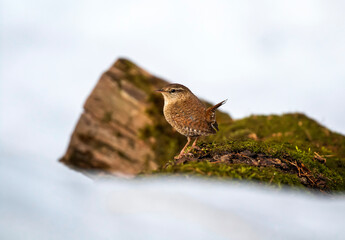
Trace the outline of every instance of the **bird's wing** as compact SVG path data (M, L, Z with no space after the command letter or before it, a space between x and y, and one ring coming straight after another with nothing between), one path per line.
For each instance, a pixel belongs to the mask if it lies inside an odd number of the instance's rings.
M186 131L195 133L195 135L206 135L214 133L214 132L213 128L209 125L205 118L206 109L202 103L201 104L194 102L196 103L188 103L188 107L186 107L185 103L182 102L181 105L177 104L174 108L174 112L173 117L176 124L181 128L187 129L186 130Z

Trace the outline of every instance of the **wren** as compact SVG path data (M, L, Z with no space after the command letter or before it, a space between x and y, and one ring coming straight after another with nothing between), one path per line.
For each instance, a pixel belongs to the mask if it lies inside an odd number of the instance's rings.
M227 99L211 107L207 108L205 106L188 88L180 84L170 84L158 90L164 97L164 107L163 111L166 121L178 132L187 137L187 144L183 148L180 153L175 159L180 159L186 154L185 150L190 143L192 138L195 139L192 145L192 147L187 153L193 148L197 148L196 143L199 137L214 134L219 131L215 113L217 109L227 101Z

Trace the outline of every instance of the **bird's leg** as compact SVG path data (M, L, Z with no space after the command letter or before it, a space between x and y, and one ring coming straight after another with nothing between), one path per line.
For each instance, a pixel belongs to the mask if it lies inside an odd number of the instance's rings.
M184 152L186 148L189 144L191 140L191 138L189 137L187 137L188 140L186 144L181 151L179 155L174 157L175 159L179 159L183 157L185 154Z
M196 146L196 143L198 139L198 137L196 137L196 138L192 145L193 148L198 148L200 147Z
M197 145L196 147L196 143L198 139L198 137L196 137L191 147L188 152L192 150L193 149L200 150L200 149Z

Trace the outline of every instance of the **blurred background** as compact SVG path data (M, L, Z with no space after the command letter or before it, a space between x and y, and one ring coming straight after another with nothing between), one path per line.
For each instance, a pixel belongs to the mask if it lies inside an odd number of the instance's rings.
M345 134L344 110L345 96L345 1L339 1L234 1L74 1L2 0L0 4L0 51L0 147L0 182L1 190L0 207L1 239L59 239L69 237L80 237L83 231L90 239L107 239L112 236L101 232L95 228L112 229L120 220L136 226L144 220L150 219L148 227L174 226L164 230L171 231L180 226L178 220L184 218L184 208L179 208L180 214L171 216L170 197L160 200L166 204L161 210L166 212L168 220L160 222L158 212L142 211L146 208L139 204L138 211L130 211L132 204L125 204L124 212L113 215L101 214L110 207L102 208L92 207L93 214L87 211L90 204L103 204L109 193L136 198L148 205L160 191L171 183L154 183L141 184L139 191L134 183L119 181L110 186L101 186L56 162L63 155L74 127L82 110L83 103L102 73L119 57L126 57L152 73L169 81L181 83L189 87L196 95L215 103L228 98L228 103L222 108L236 119L253 114L265 114L293 112L302 112L334 131ZM182 196L177 207L196 201L203 207L194 209L190 216L201 210L203 217L219 215L213 209L227 209L230 215L223 215L229 220L231 214L237 219L239 213L229 210L224 200L212 202L199 197L207 195L205 185L192 182L190 188L198 189L195 193L175 187L168 187L172 193ZM333 223L317 236L344 233L339 224L345 220L336 214L344 208L344 199L328 203L317 223L324 226L323 217L338 219L338 223ZM200 232L200 227L211 223L194 223L196 217L190 217L185 224L190 226L189 236L203 236L207 239L223 227L217 224ZM322 205L322 200L300 196L296 199L287 194L293 203L303 202L311 212ZM267 211L257 212L258 219L240 215L244 227L260 222ZM278 200L264 190L244 187L249 191L258 192L266 197L261 205L266 205ZM239 202L248 197L246 191L227 185L229 196L239 194ZM268 237L258 234L262 230L244 228L233 228L241 233L251 232L247 239L257 236ZM281 228L269 224L269 234L278 234ZM214 191L215 197L225 193L221 185ZM99 216L102 226L96 226L91 216ZM137 235L120 235L126 239L138 239ZM296 236L287 229L284 233L288 238ZM80 221L81 228L72 228L72 223ZM224 230L218 239L232 235ZM121 233L131 231L127 224ZM307 233L302 236L317 238ZM147 197L146 190L153 193ZM255 208L249 208L251 213L255 212ZM315 205L306 203L316 201ZM86 216L80 220L86 211Z

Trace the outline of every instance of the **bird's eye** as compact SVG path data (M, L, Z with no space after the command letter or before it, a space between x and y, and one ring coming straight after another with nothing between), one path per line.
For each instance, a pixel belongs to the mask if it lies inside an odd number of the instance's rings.
M171 92L169 93L173 93L177 90L173 89L169 91Z

